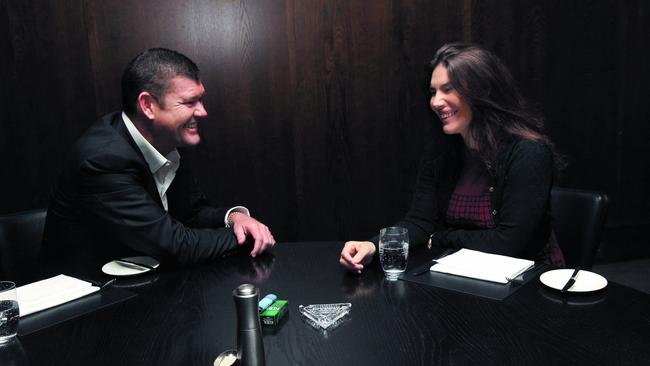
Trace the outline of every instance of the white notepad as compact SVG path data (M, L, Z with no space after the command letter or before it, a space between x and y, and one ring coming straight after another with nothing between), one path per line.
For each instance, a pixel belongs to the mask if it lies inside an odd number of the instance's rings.
M100 288L89 282L61 274L57 276L46 279L25 285L17 288L17 297L21 317L65 303L98 291Z
M456 275L505 284L520 274L534 266L534 261L494 254L487 253L463 248L455 253L439 259L429 270Z

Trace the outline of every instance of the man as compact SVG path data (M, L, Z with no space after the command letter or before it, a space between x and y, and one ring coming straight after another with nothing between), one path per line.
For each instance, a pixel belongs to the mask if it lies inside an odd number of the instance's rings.
M273 245L275 241L268 227L251 217L245 207L238 206L230 209L208 207L206 198L199 189L190 157L182 148L200 144L199 121L208 115L201 101L204 91L197 66L187 57L175 51L157 48L144 51L128 64L122 78L123 111L110 113L99 120L75 143L51 195L44 235L44 248L61 256L81 252L97 260L109 260L134 254L146 254L161 260L185 265L215 259L246 241L248 235L254 242L250 255L254 257Z

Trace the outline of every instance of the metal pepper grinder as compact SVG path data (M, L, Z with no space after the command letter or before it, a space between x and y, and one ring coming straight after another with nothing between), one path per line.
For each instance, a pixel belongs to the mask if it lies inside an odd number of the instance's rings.
M261 327L258 311L259 295L259 290L253 284L242 284L233 291L234 300L236 305L238 334L237 337L237 357L241 366L265 366L265 359Z

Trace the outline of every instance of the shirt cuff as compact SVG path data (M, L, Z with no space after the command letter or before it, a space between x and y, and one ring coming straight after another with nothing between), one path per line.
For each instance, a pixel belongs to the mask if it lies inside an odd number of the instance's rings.
M246 215L250 217L250 213L248 209L246 207L242 206L237 206L230 208L226 213L224 219L224 223L226 228L230 228L230 224L228 223L228 219L229 215L233 212L238 212Z

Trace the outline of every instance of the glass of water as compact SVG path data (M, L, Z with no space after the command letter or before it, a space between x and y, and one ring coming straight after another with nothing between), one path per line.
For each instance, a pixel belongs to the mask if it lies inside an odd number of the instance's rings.
M388 227L380 230L379 241L379 255L382 268L388 280L395 280L406 270L408 257L409 245L408 232L406 228L400 227Z
M10 342L16 338L19 315L19 308L17 300L16 287L14 283L9 281L0 281L0 345Z

